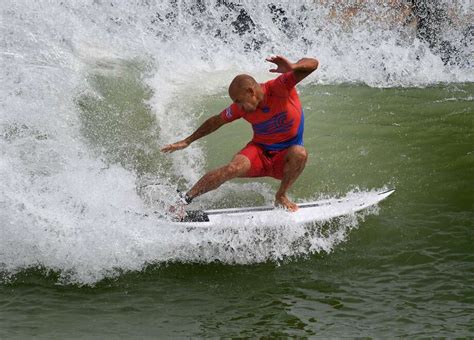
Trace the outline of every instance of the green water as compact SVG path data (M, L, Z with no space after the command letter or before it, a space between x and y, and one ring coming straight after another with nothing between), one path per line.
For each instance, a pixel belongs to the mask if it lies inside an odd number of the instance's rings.
M291 192L293 199L305 199L322 195L340 195L354 189L363 190L396 186L397 192L380 206L380 214L367 216L345 239L330 252L253 265L193 264L172 263L151 265L141 272L125 273L116 279L103 281L91 288L57 284L57 274L41 270L23 272L7 283L0 284L0 338L34 336L46 338L93 337L259 337L264 336L377 337L474 337L474 211L473 207L474 163L472 84L451 85L419 89L376 89L358 85L306 86L300 90L305 114L305 144L310 156L305 170ZM108 159L140 174L157 170L158 147L152 137L160 132L148 106L139 104L150 95L145 86L129 100L116 101L123 106L116 118L109 111L101 109L98 117L89 114L103 103L84 97L79 99L85 138ZM250 139L250 127L244 122L237 122L226 126L200 143L205 149L207 170L223 164ZM221 93L201 99L196 105L196 110L215 114L228 104L228 99ZM105 136L87 125L102 119L112 121L116 133ZM113 139L118 137L127 139L128 150L123 151ZM279 183L270 179L262 179L275 189ZM128 93L130 89L118 86L114 90ZM127 118L131 124L118 124ZM146 147L133 148L138 142ZM94 81L111 81L99 77Z

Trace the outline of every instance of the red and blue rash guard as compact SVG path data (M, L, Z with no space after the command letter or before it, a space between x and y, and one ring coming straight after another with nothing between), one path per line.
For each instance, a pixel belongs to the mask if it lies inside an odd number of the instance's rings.
M278 77L263 84L264 98L255 111L251 112L244 112L235 102L226 109L221 112L221 116L227 123L240 118L243 118L251 124L254 132L252 142L261 145L265 150L274 151L282 150L294 145L303 145L304 117L302 107L295 87L296 81L293 71L283 74Z

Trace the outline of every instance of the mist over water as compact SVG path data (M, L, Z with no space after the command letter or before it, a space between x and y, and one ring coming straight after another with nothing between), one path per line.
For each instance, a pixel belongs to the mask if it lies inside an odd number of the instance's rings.
M208 169L205 148L197 142L185 150L166 157L159 152L159 147L189 135L209 113L209 109L222 109L226 104L226 86L235 74L243 72L254 74L261 81L270 78L264 58L271 54L282 54L293 60L306 56L316 56L322 67L305 84L329 85L360 84L374 88L419 87L470 82L474 80L472 65L472 30L465 24L471 16L468 1L456 5L455 22L427 22L422 29L444 31L435 41L428 41L413 22L413 14L374 1L362 6L331 5L315 1L280 3L265 1L155 1L120 2L96 0L67 2L31 1L2 1L0 31L0 202L0 272L7 279L22 270L36 267L60 273L61 282L91 284L129 270L140 270L149 264L171 261L194 262L255 263L332 250L358 222L353 218L331 222L330 234L320 232L321 226L295 228L286 226L270 229L257 226L189 232L169 228L166 220L155 216L154 211L164 212L174 201L176 188L189 188ZM228 183L213 195L204 196L195 207L261 204L271 204L274 189L266 182L248 182L244 184ZM230 155L217 159L224 163Z

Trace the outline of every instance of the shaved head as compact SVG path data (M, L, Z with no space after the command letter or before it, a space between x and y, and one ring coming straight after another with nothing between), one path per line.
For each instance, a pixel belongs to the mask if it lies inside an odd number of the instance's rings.
M232 81L229 87L229 96L234 97L243 91L244 91L250 88L255 88L258 84L256 80L252 77L250 75L244 74L240 74L235 77Z
M234 78L229 86L229 95L235 104L237 104L240 108L246 112L251 112L256 110L259 104L264 98L264 93L260 84L252 77L246 74L240 74Z

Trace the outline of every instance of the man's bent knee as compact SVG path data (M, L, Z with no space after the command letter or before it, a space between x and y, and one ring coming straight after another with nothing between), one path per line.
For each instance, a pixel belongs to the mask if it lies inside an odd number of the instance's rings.
M232 178L242 176L246 174L250 169L251 164L248 158L242 155L236 155L232 161L224 167L227 175L227 177Z
M306 163L306 162L308 158L308 154L306 150L303 146L292 146L287 154L288 160L292 160L297 162L300 163Z

